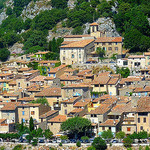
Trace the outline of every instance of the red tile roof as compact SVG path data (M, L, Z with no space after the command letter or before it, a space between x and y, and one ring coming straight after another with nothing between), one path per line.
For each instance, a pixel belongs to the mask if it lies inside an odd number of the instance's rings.
M47 77L45 76L40 75L38 76L37 76L29 81L32 82L41 82L39 81L44 82L44 79Z
M127 58L129 59L132 58L130 59L137 58L145 58L145 56L143 55L131 55Z
M98 26L98 23L94 22L89 25L91 26Z
M99 42L103 43L104 42L122 42L122 37L99 37L101 38L97 38L95 41L95 43Z
M22 97L24 98L19 98L18 101L33 101L34 99L34 97Z
M40 96L44 97L42 96L51 97L56 96L61 97L61 88L46 88L44 89L40 92L35 95L37 97L42 97Z
M59 111L53 110L51 110L47 112L46 113L41 115L40 118L46 118L58 112Z
M78 47L83 48L94 41L93 39L87 39L89 40L84 40L78 41L65 45L64 45L59 48L74 48Z
M115 126L119 123L119 119L108 119L104 122L99 124L101 125L98 126L107 126L105 127L110 126Z
M6 111L13 110L17 109L15 108L20 105L20 102L9 102L7 103L4 104L4 107L1 108L1 110Z
M65 122L67 119L68 118L64 115L59 115L49 120L48 121L48 122L59 123Z

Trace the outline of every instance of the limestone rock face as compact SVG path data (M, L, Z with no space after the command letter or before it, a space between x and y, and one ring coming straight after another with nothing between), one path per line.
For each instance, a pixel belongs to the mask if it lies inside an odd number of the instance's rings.
M12 54L18 54L23 53L22 46L23 48L23 44L19 43L15 43L13 46L8 49L11 53Z

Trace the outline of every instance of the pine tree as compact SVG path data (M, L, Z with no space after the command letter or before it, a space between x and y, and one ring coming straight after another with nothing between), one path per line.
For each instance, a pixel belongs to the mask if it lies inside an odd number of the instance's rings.
M34 124L33 119L34 118L30 117L29 126L30 131L32 132L34 129Z

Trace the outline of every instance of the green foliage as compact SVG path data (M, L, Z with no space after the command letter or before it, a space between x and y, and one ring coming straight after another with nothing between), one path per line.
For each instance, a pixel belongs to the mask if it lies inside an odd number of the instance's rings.
M30 29L30 28L32 24L32 20L29 18L27 18L24 23L24 29L26 30Z
M62 143L59 143L59 146L62 146Z
M23 149L23 145L19 144L15 146L12 150L22 150Z
M34 146L37 146L38 140L36 137L35 140L34 138L32 143L30 143Z
M123 139L125 136L125 132L121 131L116 133L116 138L121 139Z
M55 67L59 67L61 64L61 62L57 62L59 63L55 63Z
M44 135L46 139L51 139L53 135L53 133L48 129L46 129L43 134Z
M95 138L92 144L93 147L97 150L103 150L107 149L107 146L105 142L101 137L96 137L98 138Z
M33 103L37 103L45 105L45 103L48 107L49 105L49 104L46 98L45 97L43 98L39 98L36 100L30 102Z
M130 75L130 71L129 68L125 68L123 67L121 68L117 67L116 72L117 74L121 74L122 78L126 78Z
M68 136L67 135L63 135L59 138L62 140L67 140L68 138Z
M96 49L96 53L100 56L98 57L104 57L105 55L105 50L100 47L97 47Z
M107 92L96 92L92 91L91 94L91 96L98 95L99 97L104 94L107 94Z
M45 49L47 45L47 41L46 37L44 33L40 31L35 30L29 35L30 36L26 35L23 36L28 36L27 38L26 40L25 38L25 41L23 49L26 50L26 53L34 52L38 51L38 48L40 48L40 50L44 50Z
M81 140L86 141L84 140L89 140L89 137L87 136L83 136L82 135Z
M112 139L113 138L113 134L112 134L111 130L106 130L108 131L103 131L101 136L103 137L101 138L108 139Z
M51 3L52 7L56 8L60 9L58 8L63 9L67 7L67 4L68 0L51 0Z
M73 35L82 35L83 34L83 30L82 26L78 26L74 28L72 32Z
M99 14L100 15L104 16L105 17L113 16L112 15L111 7L113 6L109 5L111 4L106 1L107 0L102 0L101 2L97 7Z
M31 133L34 129L34 124L33 119L34 118L30 117L29 124L29 129Z
M11 6L7 7L6 14L8 15L12 15L13 13L13 11L11 7L9 7Z
M4 134L6 133L1 133L0 136L0 138L5 139L10 139L17 138L17 139L21 136L17 133L8 133Z
M129 136L125 138L124 137L123 143L125 147L131 147L131 145L133 142L133 141Z
M38 68L38 62L32 61L34 62L30 62L28 65L29 68L33 68L33 70L37 70Z
M86 149L88 150L97 150L92 146L91 146Z
M4 48L2 49L0 49L0 60L2 61L6 61L10 55L10 51L8 49Z
M57 39L53 38L51 42L50 40L48 47L49 51L56 53L59 53L59 48L61 45L61 43L65 40L63 38L59 38Z
M119 32L123 35L124 35L124 44L125 48L129 49L134 52L139 51L145 51L149 49L150 47L150 27L149 23L147 19L147 14L150 14L150 9L144 9L147 8L150 4L146 1L140 1L142 0L136 1L130 1L128 0L124 1L120 0L118 8L119 14L118 12L115 16L114 14L114 21L118 31ZM139 3L138 5L136 4Z
M47 66L38 66L38 70L40 71L40 75L47 76Z
M1 146L0 149L1 150L5 150L6 149L5 146Z
M147 146L146 145L145 150L150 150L149 146Z
M78 140L76 143L77 148L78 147L81 147L81 142Z
M45 57L46 60L59 60L59 53L51 52L50 52L46 54Z
M77 138L78 134L82 132L86 133L85 132L90 128L91 124L91 123L88 119L79 117L73 117L75 118L70 118L66 120L66 121L61 124L61 129L64 131L68 131L76 136L74 137Z
M57 23L62 20L66 18L66 11L61 9L54 9L50 10L47 10L42 12L33 19L33 29L44 31L45 30L51 30L56 24Z

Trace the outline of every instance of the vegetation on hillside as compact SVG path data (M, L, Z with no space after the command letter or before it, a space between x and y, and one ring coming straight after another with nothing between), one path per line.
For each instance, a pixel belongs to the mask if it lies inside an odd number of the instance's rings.
M61 21L64 27L70 27L74 28L71 34L83 34L84 24L88 22L90 23L96 20L100 17L111 17L114 21L116 25L117 30L124 38L124 44L125 48L130 49L134 52L139 51L147 51L150 47L150 26L147 18L150 17L150 5L149 0L112 0L107 2L106 0L91 0L90 2L87 0L78 0L74 8L69 10L67 6L68 0L51 0L50 4L52 5L53 9L49 10L42 11L33 19L27 19L24 21L21 16L22 10L26 8L31 1L32 0L14 0L14 7L10 7L10 6L6 8L6 13L8 16L2 23L0 26L0 50L4 48L8 48L17 42L23 43L24 45L23 49L25 50L25 53L30 53L35 52L39 50L43 51L46 50L52 50L54 57L59 57L59 50L60 42L64 41L62 39L56 44L53 38L53 43L55 43L57 48L51 48L51 43L48 43L47 40L48 30L55 28L57 23ZM0 3L0 11L2 12L3 8L6 7L5 2L7 0L2 0ZM110 8L115 7L115 10ZM68 20L64 21L65 17ZM22 33L23 30L27 30L26 31Z

